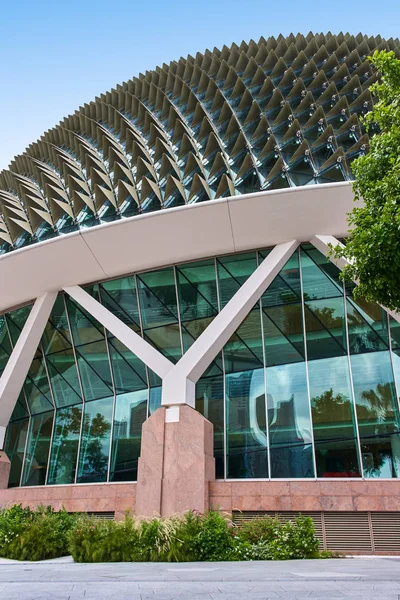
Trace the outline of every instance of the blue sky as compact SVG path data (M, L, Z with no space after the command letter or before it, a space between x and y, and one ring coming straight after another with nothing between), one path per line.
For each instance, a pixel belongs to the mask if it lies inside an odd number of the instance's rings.
M197 0L153 1L121 0L3 0L0 13L0 169L6 168L13 157L79 106L117 84L158 65L205 49L264 36L302 32L346 31L386 37L400 37L400 0Z

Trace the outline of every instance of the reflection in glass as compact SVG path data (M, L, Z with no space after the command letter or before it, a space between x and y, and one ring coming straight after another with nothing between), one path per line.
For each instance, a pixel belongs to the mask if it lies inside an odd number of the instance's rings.
M7 435L5 445L5 451L7 456L11 463L8 487L15 487L20 485L20 481L23 463L26 439L28 429L29 421L27 418L19 421L11 422L7 430Z
M305 303L305 315L306 335L308 360L326 358L343 355L347 353L347 346L344 307L344 302L342 297L314 301Z
M225 369L226 373L243 371L253 369L258 369L263 367L263 354L261 328L260 313L258 304L248 315L224 347L224 351Z
M389 352L379 352L352 356L351 361L358 420L365 477L380 477L384 478L399 477L400 473L400 464L399 413L392 367Z
M228 302L248 278L254 272L257 267L257 258L254 252L217 258L217 266L220 306L221 310Z
M48 484L69 484L74 483L75 478L81 423L82 409L81 405L58 409L56 413L49 468Z
M253 478L268 477L267 439L266 428L265 393L264 382L264 369L226 375L227 430L227 478Z
M73 351L72 348L46 357L46 361L52 388L54 400L57 407L61 408L79 403L82 401L78 375Z
M53 411L31 417L27 445L22 482L22 485L44 485L46 481L47 467L54 415Z
M337 357L328 359L310 361L308 365L314 439L316 456L317 472L317 477L360 477L360 467L357 444L357 438L348 362L348 357Z
M223 374L212 377L203 377L196 383L196 409L207 419L213 424L214 430L214 453L216 468L216 478L224 478L224 389Z
M77 483L86 483L103 482L107 480L107 475L110 441L112 416L113 406L113 397L103 399L90 402L85 405L84 412L78 472Z
M305 478L314 476L311 428L305 362L288 365L284 365L268 368L266 372L270 450L271 478Z
M53 408L51 393L48 379L43 358L38 358L33 360L24 387L25 392L31 413L36 414L46 411Z
M268 367L281 364L287 364L304 360L304 339L303 330L302 307L300 303L296 303L266 308L263 307L263 318L265 353L265 360Z
M123 394L142 389L147 386L146 366L115 337L110 337L108 341L109 343L109 351L113 372L116 394Z
M110 472L110 481L133 481L137 479L137 475L138 459L140 455L141 429L147 415L148 389L116 396L116 400L113 430L112 450Z
M109 396L113 391L109 361L105 340L100 341L82 346L76 349L76 355L85 399L87 402Z
M64 297L59 294L55 302L49 319L42 337L42 346L45 354L49 354L59 352L71 348L71 339L64 302Z
M387 321L382 314L384 310L377 305L372 305L364 301L357 301L348 297L346 306L348 325L350 353L356 354L387 349L388 345L387 326Z
M339 270L325 257L317 251L313 252L309 250L301 249L301 263L304 300L314 300L328 298L338 297L343 295L343 287L339 277Z
M153 414L157 409L161 407L161 399L162 389L161 385L155 387L151 387L149 391L149 415ZM154 376L158 378L159 377L154 374Z
M102 304L133 330L139 333L140 329L140 321L137 303L135 280L134 276L130 276L119 279L105 282L99 286L101 299Z

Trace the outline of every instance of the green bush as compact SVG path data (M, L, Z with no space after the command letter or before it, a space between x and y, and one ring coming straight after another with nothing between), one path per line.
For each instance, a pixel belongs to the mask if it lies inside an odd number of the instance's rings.
M253 545L251 558L254 560L283 560L294 559L319 558L319 541L315 534L315 528L311 518L300 516L293 521L289 521L283 524L277 523L270 538L262 539Z
M69 551L76 562L128 562L136 559L134 555L134 550L137 546L138 536L134 521L129 516L121 522L98 520L93 517L81 516L76 521L74 527L70 529L68 536L68 545Z
M272 540L279 525L279 520L267 516L265 517L259 517L251 519L252 520L242 522L238 530L238 534L241 540L248 542L252 544L256 544L259 542Z
M0 512L0 556L21 560L40 560L58 557L70 553L76 562L129 562L158 561L163 562L245 560L284 560L288 559L322 557L312 520L301 516L294 520L281 524L278 520L267 517L255 519L236 527L218 511L211 511L203 515L190 512L181 517L159 518L137 522L127 514L123 522L101 520L83 515L71 516L64 510L57 512L50 508L40 507L34 511L15 506Z
M33 519L33 512L28 508L22 508L21 505L15 505L0 511L0 557L7 557L9 546L13 541L25 528Z
M51 507L40 507L34 511L28 508L24 509L20 506L14 506L0 512L0 556L18 560L43 560L68 555L68 546L67 535L77 518L70 515L63 509L56 513Z

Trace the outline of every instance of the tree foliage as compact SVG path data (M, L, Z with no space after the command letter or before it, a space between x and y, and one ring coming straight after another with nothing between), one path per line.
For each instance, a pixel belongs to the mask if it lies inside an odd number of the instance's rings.
M370 87L377 100L373 108L363 119L367 131L378 128L379 132L371 138L368 152L353 161L352 168L355 178L353 188L356 200L364 199L364 206L354 208L349 217L349 223L352 231L344 249L335 247L335 256L345 258L352 262L343 269L343 278L358 282L354 293L356 297L363 297L370 301L379 303L390 309L400 311L400 60L396 59L394 52L378 51L369 59L380 73L380 79Z

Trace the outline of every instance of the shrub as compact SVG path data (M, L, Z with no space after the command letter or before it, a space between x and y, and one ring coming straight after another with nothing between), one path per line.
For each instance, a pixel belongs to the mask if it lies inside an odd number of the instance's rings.
M7 557L9 547L13 540L23 531L26 526L33 518L33 512L28 508L24 508L20 505L15 505L0 511L0 556Z
M191 540L190 547L192 553L196 560L201 561L216 561L229 560L234 546L233 537L230 531L230 527L231 523L218 511L211 511L199 518L199 531L196 537Z
M137 546L138 536L133 519L127 516L125 520L121 522L99 520L92 517L84 516L80 516L77 520L74 527L69 531L68 538L68 545L69 551L76 562L128 562L136 559L134 551Z
M256 544L259 542L272 540L276 532L280 525L279 520L267 516L265 517L259 517L246 521L242 522L238 529L237 534L241 540L248 542L252 544Z
M319 558L319 541L315 534L315 528L311 518L300 516L293 521L289 521L285 523L277 525L274 530L272 539L261 540L252 546L252 560L281 560L294 559Z
M68 555L67 535L75 520L74 516L70 515L63 509L56 513L51 507L40 507L34 511L23 509L19 506L3 511L0 518L0 524L3 520L5 532L8 526L7 540L0 549L1 556L18 560L42 560Z
M123 522L105 521L83 515L71 516L64 510L57 512L50 508L41 507L34 511L16 506L0 511L0 556L22 560L40 560L62 556L71 553L76 562L97 562L160 561L165 562L241 560L284 560L294 558L309 558L323 556L318 551L319 544L312 520L301 516L294 520L281 524L278 520L267 517L255 519L236 527L218 511L211 511L203 515L190 512L181 517L157 518L136 523L128 514Z

